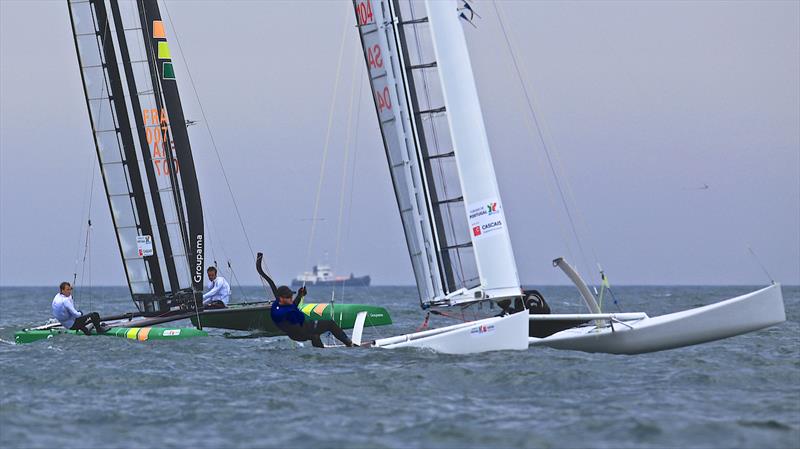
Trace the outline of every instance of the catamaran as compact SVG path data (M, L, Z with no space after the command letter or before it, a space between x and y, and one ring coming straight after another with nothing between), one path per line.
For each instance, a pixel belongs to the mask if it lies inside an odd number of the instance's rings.
M105 334L140 340L163 338L168 339L207 335L203 327L258 331L266 335L282 335L269 317L269 301L235 304L223 309L203 310L202 299L207 243L200 192L185 118L178 89L172 51L157 0L67 0L72 29L97 156L130 293L137 310L126 314L101 317L113 329ZM365 312L370 325L392 324L385 308L369 305L316 303L304 303L301 309L312 319L333 319L345 328L353 328L357 312ZM14 338L19 344L63 334L83 334L65 329L56 322L17 332ZM152 326L190 318L196 328L165 328ZM258 255L257 270L265 278Z
M521 288L504 209L499 192L462 23L472 21L475 11L465 0L353 0L353 4L381 133L422 309L431 311L468 308L480 303L493 302L504 312L499 316L374 341L371 346L387 348L420 347L447 353L469 353L497 350L521 350L539 346L593 352L636 354L699 344L761 329L786 320L780 284L774 283L754 292L706 306L652 318L645 313L602 313L593 294L575 270L562 258L553 261L577 287L588 308L588 314L552 314L539 293Z

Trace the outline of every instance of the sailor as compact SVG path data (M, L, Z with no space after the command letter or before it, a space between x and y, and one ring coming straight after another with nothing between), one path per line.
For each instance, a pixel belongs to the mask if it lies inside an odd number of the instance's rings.
M91 331L87 326L87 321L91 321L98 334L106 332L107 328L101 325L99 313L95 312L85 314L75 309L72 297L72 292L73 288L69 282L62 282L60 285L60 291L54 298L52 302L52 311L54 318L58 320L66 329L73 330L80 330L87 335L91 335Z
M286 285L277 288L277 298L273 303L271 309L271 317L276 326L284 332L294 341L304 341L311 340L313 346L320 348L324 347L320 336L326 332L330 332L340 341L348 347L354 346L352 341L333 320L307 320L305 314L297 307L306 293L305 287L300 288L294 300L292 298L293 291Z
M203 305L205 309L223 308L227 307L230 297L231 290L227 281L221 276L217 276L217 270L214 266L207 268L207 273L209 281L207 285L208 290L203 296Z

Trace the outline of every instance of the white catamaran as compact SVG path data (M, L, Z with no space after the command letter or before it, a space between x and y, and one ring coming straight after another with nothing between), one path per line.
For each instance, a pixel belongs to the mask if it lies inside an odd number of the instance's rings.
M423 347L446 353L469 353L496 350L520 350L539 345L560 349L627 354L643 353L703 343L752 331L786 321L780 284L714 304L654 318L644 313L602 313L592 293L580 277L562 258L554 261L577 286L590 311L584 314L550 314L540 297L521 288L504 210L499 192L462 23L471 19L472 9L466 2L454 0L353 0L353 4L392 181L423 309L467 307L478 302L492 301L503 307L504 315L375 341L372 346L389 348Z

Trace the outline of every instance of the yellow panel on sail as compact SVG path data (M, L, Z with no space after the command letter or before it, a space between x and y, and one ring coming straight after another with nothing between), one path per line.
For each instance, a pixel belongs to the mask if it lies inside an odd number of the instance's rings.
M168 42L164 41L159 41L158 44L158 59L171 59L171 53L169 47Z

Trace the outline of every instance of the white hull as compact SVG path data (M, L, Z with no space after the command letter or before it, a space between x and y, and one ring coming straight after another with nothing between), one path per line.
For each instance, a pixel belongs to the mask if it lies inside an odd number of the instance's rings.
M625 317L622 313L610 326L598 327L592 324L565 330L544 338L528 338L532 346L546 346L558 349L620 354L639 354L693 345L730 337L761 329L785 321L785 312L780 284L774 284L763 289L713 304L657 317ZM535 326L536 316L531 314L531 318ZM550 315L551 319L557 316Z
M405 347L426 348L448 354L464 354L503 350L524 350L528 348L528 312L524 311L512 315L501 317L495 317L416 333L376 340L373 346L392 349Z

